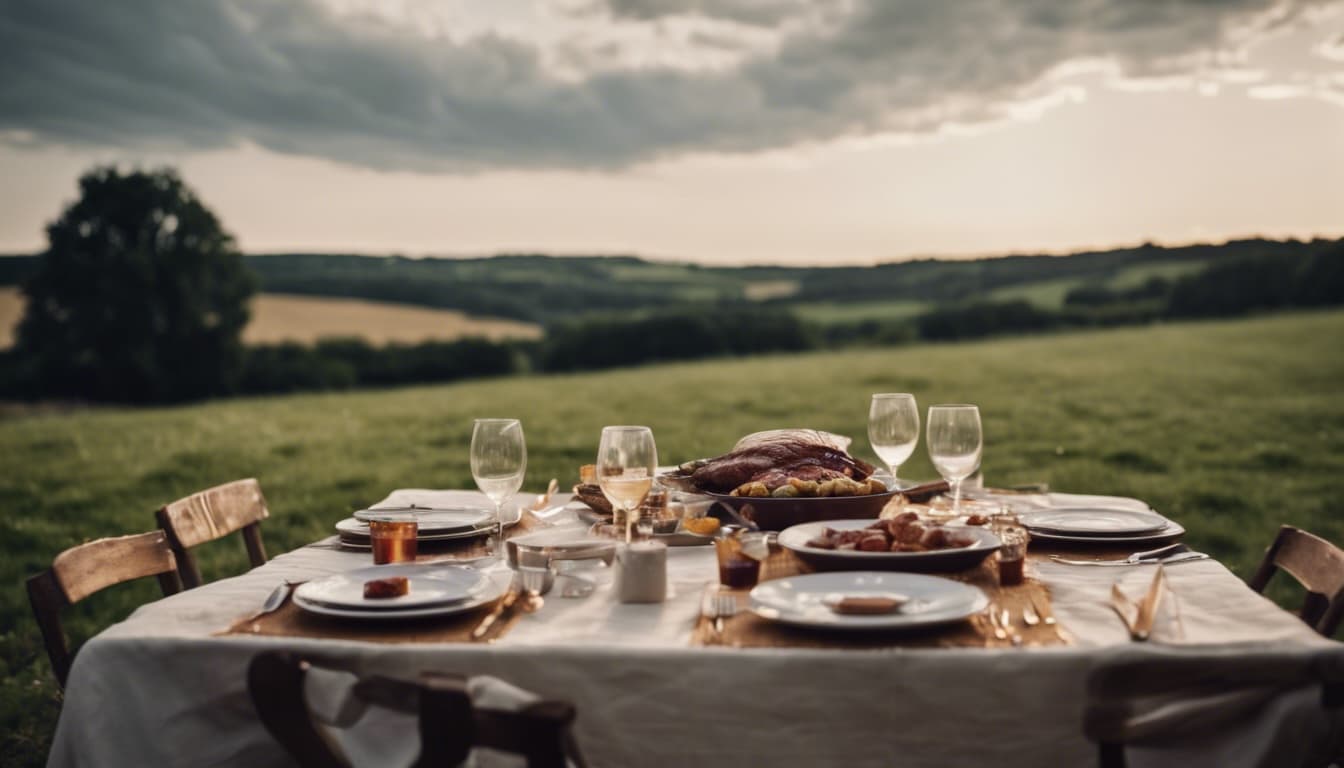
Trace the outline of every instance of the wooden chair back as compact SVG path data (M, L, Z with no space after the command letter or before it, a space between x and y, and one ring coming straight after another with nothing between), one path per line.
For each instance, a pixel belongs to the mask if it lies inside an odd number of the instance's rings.
M573 705L561 700L540 700L515 712L474 706L467 692L465 678L428 672L415 682L379 676L361 678L354 686L354 695L372 704L418 715L421 751L412 768L459 765L475 746L516 753L524 757L529 768L565 768L567 764L585 765L569 730L577 714ZM304 676L316 663L285 651L268 651L258 654L249 665L248 684L251 697L264 726L304 768L350 768L349 761L324 728L314 721L304 698Z
M1311 652L1268 653L1252 658L1243 656L1201 657L1196 654L1166 653L1128 654L1101 664L1090 674L1087 684L1087 701L1084 713L1084 734L1097 745L1100 768L1125 768L1125 746L1154 742L1166 744L1234 726L1238 719L1261 711L1270 700L1285 690L1310 685L1321 685L1321 706L1331 709L1344 705L1344 648L1329 648Z
M60 685L64 687L75 654L70 650L61 619L61 610L107 587L147 576L157 576L164 596L181 591L175 559L162 530L122 537L100 539L65 550L56 556L51 568L27 579L27 590L34 615L40 629L53 671Z
M1327 637L1333 636L1344 616L1344 551L1320 537L1292 526L1284 525L1266 552L1264 559L1248 585L1257 592L1262 592L1273 575L1281 569L1291 575L1308 591L1299 615L1320 634Z
M184 587L191 590L202 583L200 570L190 550L197 545L241 531L252 567L260 566L267 561L259 524L270 515L259 484L253 477L217 486L170 503L156 512L157 523L167 534L169 543L176 558Z

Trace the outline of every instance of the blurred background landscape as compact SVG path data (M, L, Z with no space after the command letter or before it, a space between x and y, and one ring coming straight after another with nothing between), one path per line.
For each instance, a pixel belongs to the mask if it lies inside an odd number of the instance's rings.
M722 453L746 432L805 426L850 435L863 458L870 394L911 391L920 403L976 402L984 413L986 483L1139 497L1188 528L1188 540L1245 578L1283 522L1344 542L1344 115L1344 3L1279 0L1144 4L735 0L217 0L201 3L0 0L0 463L0 553L0 764L42 765L61 705L21 583L72 544L151 529L154 508L229 479L259 477L272 513L262 533L272 555L329 535L333 522L401 487L473 487L466 454L474 416L520 417L528 440L527 490L574 483L606 423L652 426L664 464ZM135 583L75 605L68 626L80 641L154 597L153 585ZM244 569L244 551L228 540L202 548L207 579ZM922 447L902 476L934 477ZM1298 597L1281 584L1271 596L1287 605Z

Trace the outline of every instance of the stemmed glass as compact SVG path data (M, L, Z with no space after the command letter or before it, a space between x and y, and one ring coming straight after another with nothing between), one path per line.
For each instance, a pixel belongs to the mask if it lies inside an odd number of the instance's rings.
M951 484L953 491L953 515L960 514L961 485L964 479L974 473L980 464L983 446L982 426L978 407L971 405L936 405L929 408L926 440L929 455L935 469Z
M523 429L518 419L475 419L470 452L472 475L478 487L495 505L494 524L487 544L491 553L500 558L504 558L502 509L504 502L521 488L525 474L527 458Z
M651 430L643 426L606 426L602 431L596 464L598 483L604 495L613 506L613 522L619 523L624 515L626 542L631 541L634 520L638 509L651 489L657 465L656 448Z
M878 458L886 464L891 474L893 489L901 488L897 474L898 469L912 455L919 439L920 423L915 397L910 393L881 393L872 395L868 426L868 433L871 445Z

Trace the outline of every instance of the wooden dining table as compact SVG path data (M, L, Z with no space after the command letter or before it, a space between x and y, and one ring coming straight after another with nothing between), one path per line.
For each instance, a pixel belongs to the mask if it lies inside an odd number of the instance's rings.
M244 621L281 582L310 580L370 565L369 552L344 550L333 536L281 555L254 570L150 603L87 642L71 670L49 766L281 766L293 763L258 721L245 684L248 663L262 649L284 648L330 660L354 672L413 677L425 670L495 676L547 697L569 699L579 708L576 736L592 766L872 766L1095 765L1096 751L1083 737L1082 714L1088 673L1115 658L1142 655L1203 659L1240 658L1252 666L1260 656L1316 652L1336 645L1252 590L1213 558L1167 567L1165 576L1172 596L1147 642L1137 644L1111 605L1112 587L1139 596L1152 580L1154 566L1092 567L1062 564L1033 551L1027 564L1028 583L1045 595L1060 631L1046 635L1016 624L1026 641L1018 645L996 639L991 629L974 620L928 631L851 637L740 624L731 632L706 634L705 592L718 579L713 546L669 547L667 601L645 604L620 603L604 567L586 571L599 586L584 598L549 594L537 611L516 615L492 642L473 642L461 629L477 615L432 622L356 624L283 615L253 625ZM1279 755L1286 764L1339 745L1342 723L1319 706L1320 692L1309 687L1286 689L1243 723L1175 745L1134 750L1132 765L1240 765L1253 756ZM414 753L414 739L392 738L387 726L371 716L365 733L351 732L352 751L388 765L406 764ZM583 530L567 511L557 510L529 526ZM482 495L460 490L442 498L460 503L481 503ZM486 571L493 579L510 580L508 567L499 562ZM972 584L993 573L986 564L982 573L951 574ZM993 600L1012 606L1013 593L993 593ZM424 556L451 559L449 547ZM519 495L514 506L531 503L536 496Z

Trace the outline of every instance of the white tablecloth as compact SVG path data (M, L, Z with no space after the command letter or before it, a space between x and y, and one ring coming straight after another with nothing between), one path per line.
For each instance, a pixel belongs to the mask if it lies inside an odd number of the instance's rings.
M602 767L808 765L883 766L1094 765L1095 752L1080 730L1084 685L1089 670L1115 652L1135 648L1107 602L1110 585L1118 578L1135 595L1152 575L1149 568L1117 569L1041 564L1036 575L1051 587L1055 614L1076 640L1071 647L1012 649L897 649L864 651L704 648L688 646L704 586L717 576L712 547L671 548L669 554L670 599L664 604L631 605L616 603L608 583L585 599L548 598L540 612L523 617L497 644L379 644L303 639L211 636L252 611L283 579L309 579L364 566L369 554L305 546L248 573L148 604L85 644L72 670L49 764L53 766L278 766L292 764L256 719L245 685L247 662L263 647L334 653L363 671L412 675L423 669L494 675L547 696L569 698L579 709L577 736L592 765ZM1231 654L1306 651L1328 645L1299 620L1252 592L1223 566L1211 560L1169 567L1169 584L1179 600L1183 638L1168 615L1148 647L1155 654L1175 644L1209 655ZM1315 713L1317 691L1304 690L1282 697L1255 722L1202 746L1198 765L1236 765L1271 743L1290 766L1298 753L1322 749L1340 736L1339 724ZM1169 761L1177 753L1138 752L1131 759L1134 766Z

